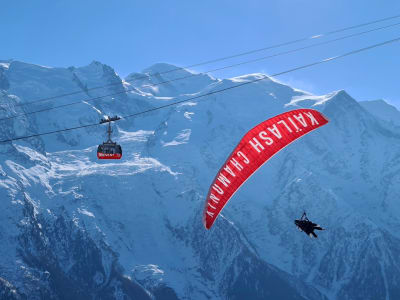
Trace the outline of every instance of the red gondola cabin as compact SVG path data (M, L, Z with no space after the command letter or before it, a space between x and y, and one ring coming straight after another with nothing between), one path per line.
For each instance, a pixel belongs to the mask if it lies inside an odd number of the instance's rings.
M107 129L108 136L108 140L102 144L98 146L97 153L98 160L99 159L121 159L122 155L122 150L121 146L111 140L111 135L112 131L110 123L114 121L121 119L115 115L114 117L106 119L101 119L100 124L108 122L108 131Z

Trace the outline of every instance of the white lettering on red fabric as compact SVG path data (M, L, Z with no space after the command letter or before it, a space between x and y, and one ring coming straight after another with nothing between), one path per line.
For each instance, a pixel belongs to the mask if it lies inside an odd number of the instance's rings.
M274 142L272 138L268 137L266 132L265 131L261 131L259 134L259 137L263 140L264 140L266 145L270 145L274 143L272 142Z
M219 198L217 197L212 193L210 195L210 200L217 204L219 203Z
M211 216L209 217L214 217L214 214L216 213L209 212L207 209L207 215Z
M306 127L308 126L307 123L304 118L302 114L300 112L300 114L296 116L297 115L293 115L296 120L304 126L302 127Z
M305 112L304 114L309 118L312 124L310 125L319 125L319 122L315 119L314 115L310 112Z
M273 128L269 127L267 128L268 130L269 131L275 135L278 139L281 139L282 138L282 134L281 136L280 132L277 127L275 123L272 127Z
M218 194L223 195L224 193L223 189L221 188L215 183L213 186L213 188L216 192L217 191Z
M208 202L208 207L209 205L212 209L216 209L217 208L213 206L213 204L212 206L210 202Z
M254 149L259 153L260 153L262 149L263 150L265 149L263 145L257 140L258 139L254 137L252 142L252 140L249 141L249 142Z
M289 117L288 118L288 119L290 122L295 128L298 133L299 129L299 128L293 120Z
M236 177L236 176L232 170L229 166L225 166L224 169L225 171L231 175L231 176Z
M218 177L218 180L226 187L228 187L230 183L230 179L229 181L221 172Z
M237 154L237 156L241 156L244 160L244 163L249 164L250 162L250 160L245 156L247 155L244 155L242 151L238 151Z
M281 120L276 123L278 124L284 124L284 125L288 131L289 133L293 132L291 128L288 126L284 120Z
M243 167L235 158L231 158L230 162L234 167L240 171L244 168Z

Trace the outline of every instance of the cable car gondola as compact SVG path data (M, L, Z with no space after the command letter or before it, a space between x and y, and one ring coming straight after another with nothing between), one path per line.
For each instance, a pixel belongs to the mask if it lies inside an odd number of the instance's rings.
M108 131L107 129L108 136L108 140L102 144L98 146L97 153L98 160L99 159L121 159L122 155L122 150L121 146L111 140L111 135L112 131L111 126L111 122L114 121L119 120L120 118L116 116L112 117L108 117L108 119L101 119L100 124L107 123L108 123Z

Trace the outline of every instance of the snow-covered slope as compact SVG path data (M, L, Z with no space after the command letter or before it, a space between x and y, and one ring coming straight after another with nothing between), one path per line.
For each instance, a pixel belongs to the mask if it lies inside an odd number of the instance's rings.
M370 113L343 90L323 96L315 96L269 79L155 112L137 118L122 120L115 127L116 138L123 148L124 156L120 161L97 161L96 146L104 139L105 128L101 126L34 138L0 145L1 238L5 246L0 251L0 293L16 298L89 299L270 299L398 299L400 290L397 279L400 275L399 195L400 135L393 126ZM124 115L258 78L263 74L253 74L222 80L182 69L176 72L162 73L177 67L159 63L139 73L132 74L123 80L109 67L97 62L81 68L47 68L14 61L3 61L0 65L0 118L23 112L110 94L115 95L69 107L1 122L0 139L96 122L105 115ZM268 117L298 107L313 107L327 115L331 123L283 150L252 177L232 199L210 231L203 229L201 215L208 187L222 163L245 132ZM315 241L298 232L292 222L304 211L327 229ZM86 92L27 107L18 104L77 90ZM148 85L168 81L167 85ZM102 90L90 88L106 85Z
M360 104L373 115L383 120L391 123L397 126L400 126L400 113L397 109L397 108L391 105L385 101L383 100L374 100L370 101L361 101Z

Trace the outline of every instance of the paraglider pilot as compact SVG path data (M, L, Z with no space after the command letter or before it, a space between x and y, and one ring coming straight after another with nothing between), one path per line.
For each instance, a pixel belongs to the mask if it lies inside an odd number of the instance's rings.
M317 236L314 231L315 230L324 230L321 226L314 223L310 221L307 217L305 212L303 212L303 214L301 218L298 220L293 221L300 231L302 231L312 238L312 237L317 238Z

